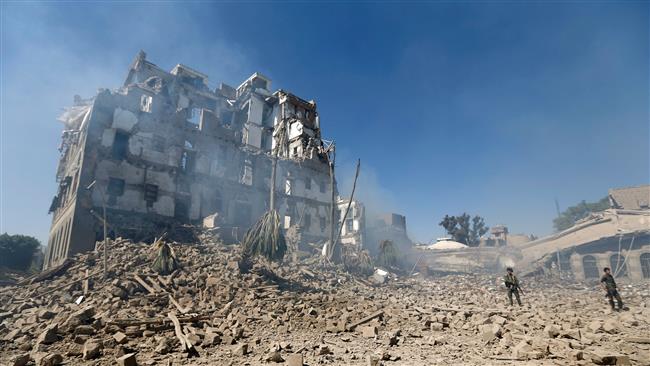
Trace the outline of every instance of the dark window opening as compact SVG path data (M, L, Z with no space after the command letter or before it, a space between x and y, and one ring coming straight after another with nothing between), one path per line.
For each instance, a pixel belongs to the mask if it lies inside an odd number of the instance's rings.
M147 203L147 207L152 207L154 202L156 202L158 197L158 187L157 185L149 184L145 184L144 187L144 199Z
M189 219L189 199L179 198L175 200L174 213L174 217L179 220L184 221L188 221Z
M324 232L326 228L326 224L327 222L325 217L320 217L319 222L320 220L320 228L321 232Z
M119 160L123 160L126 156L128 149L128 145L129 135L124 132L116 131L112 149L112 155L113 159Z
M311 215L309 214L305 214L303 218L303 228L307 229L308 231L311 226Z
M650 278L650 253L645 253L640 256L640 258L641 266L643 278Z
M612 273L617 277L627 277L628 273L627 272L627 265L625 261L625 257L617 254L613 254L615 255L610 256L610 265Z
M223 206L223 200L220 192L216 190L215 194L214 207L215 211L220 212L222 212Z
M124 193L125 182L123 179L115 178L109 178L109 180L107 190L108 195L116 197L117 196L122 196Z
M583 257L583 268L585 276L585 278L598 278L599 276L599 271L597 266L597 262L595 257L588 255Z

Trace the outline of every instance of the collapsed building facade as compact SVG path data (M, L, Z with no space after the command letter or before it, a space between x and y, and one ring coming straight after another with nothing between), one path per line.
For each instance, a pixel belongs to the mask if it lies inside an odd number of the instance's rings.
M219 226L240 234L269 208L273 160L277 160L275 187L275 207L283 218L285 228L300 223L303 240L318 241L328 238L332 222L338 220L338 211L331 210L332 198L339 196L329 160L335 144L321 139L320 122L315 102L304 100L284 90L271 91L271 80L256 72L236 88L223 84L213 90L208 87L206 75L179 63L170 73L148 61L144 52L140 52L132 63L123 86L117 90L102 90L89 101L75 96L75 103L59 118L64 124L57 177L58 191L49 209L53 217L43 268L56 265L72 254L94 249L95 241L102 238L103 209L110 236L146 240L212 215Z
M609 266L616 277L632 280L650 279L650 185L616 189L611 189L608 194L610 208L600 212L593 213L570 228L550 236L521 245L522 258L521 263L534 270L554 271L568 273L580 280L598 279L602 274L602 269Z
M610 267L617 278L634 281L650 279L650 185L609 190L610 209L593 213L566 230L541 238L533 240L524 235L508 235L507 227L499 225L478 247L448 248L444 247L440 250L427 250L426 245L419 248L414 257L420 271L437 272L492 272L503 271L506 267L515 266L523 275L550 274L570 276L580 280L590 280L599 278L604 267Z

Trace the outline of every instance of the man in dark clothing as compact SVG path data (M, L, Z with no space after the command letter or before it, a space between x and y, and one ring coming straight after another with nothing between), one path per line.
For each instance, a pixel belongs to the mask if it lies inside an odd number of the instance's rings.
M618 292L616 283L614 278L610 272L610 268L604 267L604 274L601 278L600 283L601 281L601 286L606 293L610 303L612 310L616 310L614 302L614 297L617 300L618 310L623 310L623 303L621 297Z
M519 291L520 287L518 278L514 274L512 268L508 267L507 269L507 273L504 277L504 282L508 292L508 297L510 306L513 306L513 301L512 296L515 295L518 305L521 306L522 304L520 298Z

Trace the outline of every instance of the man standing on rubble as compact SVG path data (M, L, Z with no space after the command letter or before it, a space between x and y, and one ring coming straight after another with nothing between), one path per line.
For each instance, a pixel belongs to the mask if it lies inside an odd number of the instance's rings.
M620 295L617 290L617 286L614 277L611 275L610 268L606 267L604 269L604 275L600 278L601 286L606 293L606 297L608 298L612 311L616 311L614 302L614 298L616 298L618 307L618 311L623 310L623 303Z
M513 306L513 301L512 296L515 295L518 305L522 306L519 293L520 286L518 278L513 274L513 268L509 267L507 269L507 273L504 277L504 283L507 288L507 292L510 306Z

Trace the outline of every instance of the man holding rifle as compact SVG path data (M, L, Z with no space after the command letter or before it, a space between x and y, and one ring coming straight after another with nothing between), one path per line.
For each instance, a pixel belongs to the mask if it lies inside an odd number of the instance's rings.
M513 306L513 301L512 296L515 295L518 305L523 306L520 299L519 290L521 289L518 278L514 275L512 267L507 267L507 273L504 277L504 282L508 292L508 297L510 306Z

